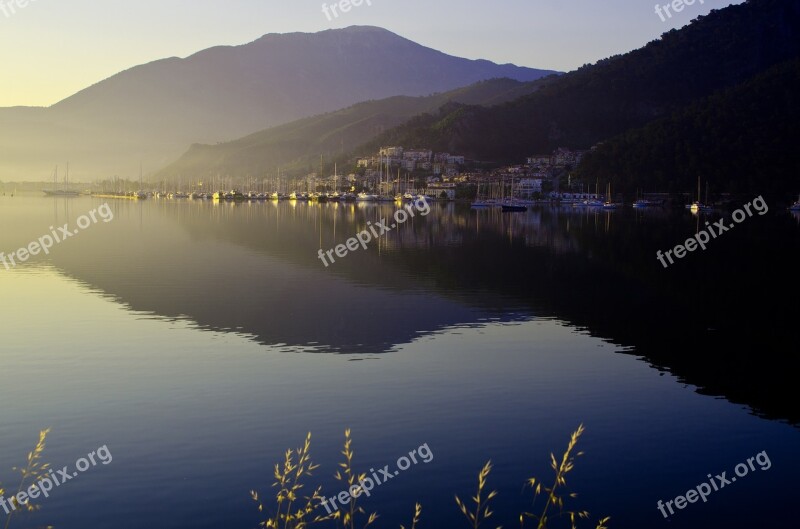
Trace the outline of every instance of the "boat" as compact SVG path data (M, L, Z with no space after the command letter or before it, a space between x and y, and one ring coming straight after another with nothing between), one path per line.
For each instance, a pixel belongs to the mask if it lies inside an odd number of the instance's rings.
M230 201L241 202L246 200L247 198L245 194L236 190L232 190L228 192L221 192L214 195L214 198L219 200L226 201ZM172 198L181 198L176 196ZM178 196L178 193L174 194Z
M528 206L520 203L517 200L514 196L514 181L512 177L511 192L511 196L508 202L504 202L501 207L503 212L525 212L528 210Z
M606 202L603 203L603 209L616 209L619 205L613 202L612 201L611 188L611 184L609 181L607 189L607 198Z
M68 176L69 166L67 163L67 168L64 179L63 186L60 190L57 187L57 182L58 166L55 167L53 180L54 186L53 190L43 190L43 192L46 196L67 197L75 197L80 196L80 192L67 189L68 185Z
M573 207L581 207L598 208L604 206L604 202L600 200L596 199L588 199L580 202L573 203Z
M798 201L793 204L789 209L791 211L800 211L800 195L798 198Z
M378 201L379 197L377 195L364 192L357 194L357 200L360 201Z
M48 196L56 196L71 197L75 197L80 196L80 192L67 190L43 190L44 194Z
M571 201L573 207L584 208L601 208L604 206L604 202L598 199L599 195L599 178L596 183L596 187L594 195L589 195L587 192L587 196L590 196L594 198L589 198L572 202ZM562 200L562 202L570 203L570 201L566 201Z
M633 203L633 207L638 209L642 209L652 207L658 207L663 205L663 202L659 201L655 201L642 198L642 197L637 190L637 195L639 198Z
M698 201L696 201L686 207L693 213L704 212L709 212L713 211L713 207L709 206Z
M691 204L686 206L692 213L705 212L709 212L713 211L713 207L707 205L708 199L708 182L706 188L706 203L701 202L701 180L698 176L698 191L697 200Z
M491 207L495 205L493 202L486 198L482 198L481 193L480 187L480 183L479 183L477 192L476 196L476 200L471 203L471 208L486 208Z

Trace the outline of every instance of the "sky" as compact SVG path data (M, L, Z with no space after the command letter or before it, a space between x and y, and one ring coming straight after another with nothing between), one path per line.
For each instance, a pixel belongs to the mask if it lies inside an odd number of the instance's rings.
M669 30L687 25L695 17L740 1L718 0L698 0L663 20L655 11L655 4L667 4L667 0L397 0L363 0L363 4L337 16L324 14L322 6L339 3L329 0L115 0L0 0L0 106L48 106L78 91L130 67L166 57L185 57L210 46L246 44L267 33L312 32L354 25L377 25L424 45L452 55L539 68L568 71L603 58L638 48Z

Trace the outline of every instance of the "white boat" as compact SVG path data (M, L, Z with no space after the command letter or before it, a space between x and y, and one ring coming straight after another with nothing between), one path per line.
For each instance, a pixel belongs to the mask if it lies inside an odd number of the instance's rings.
M369 194L364 192L357 194L357 200L360 201L378 201L378 196L374 194Z
M613 202L612 203L611 184L609 181L607 195L607 200L602 204L603 209L616 209L619 205Z
M600 200L594 199L589 200L585 200L581 202L574 203L572 207L588 207L595 208L604 206L604 202Z

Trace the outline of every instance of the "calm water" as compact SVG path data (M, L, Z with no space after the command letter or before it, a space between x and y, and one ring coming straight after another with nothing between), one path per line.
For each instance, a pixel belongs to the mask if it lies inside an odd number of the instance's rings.
M13 483L10 467L21 464L41 428L51 427L45 459L59 468L106 444L114 458L56 489L35 517L17 519L12 528L51 524L59 528L254 528L260 521L249 490L269 496L273 465L311 430L317 480L329 497L342 489L333 478L346 427L353 431L357 468L381 468L426 442L434 456L374 490L363 506L382 515L375 527L409 525L415 500L423 504L423 528L466 527L452 496L470 497L483 462L494 461L489 486L499 491L492 526L518 527L518 514L530 506L530 492L521 486L531 475L550 482L549 453L563 451L571 431L584 422L583 455L569 481L580 496L571 506L612 518L611 528L795 527L793 507L800 464L793 372L784 365L797 351L797 306L777 303L795 297L800 218L776 211L752 219L665 271L654 255L683 241L706 221L682 212L581 212L543 207L515 216L445 204L325 269L317 257L318 248L330 249L395 210L393 205L225 204L156 201L109 201L115 219L91 227L11 271L0 266L0 482ZM9 253L106 202L89 198L67 200L32 197L0 197L0 250ZM773 467L755 472L665 520L655 507L697 485L765 450Z

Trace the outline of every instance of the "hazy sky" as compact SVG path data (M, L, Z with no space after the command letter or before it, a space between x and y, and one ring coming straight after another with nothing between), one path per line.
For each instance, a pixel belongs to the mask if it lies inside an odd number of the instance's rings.
M452 55L549 69L568 70L605 57L640 47L671 28L683 26L695 17L740 1L720 0L698 0L664 22L655 12L655 0L372 0L330 21L322 11L323 0L30 0L25 7L17 7L20 0L0 0L0 106L29 105L50 105L79 90L130 67L164 57L185 56L214 45L247 43L266 33L302 31L311 32L352 25L372 25L384 27L407 38Z

